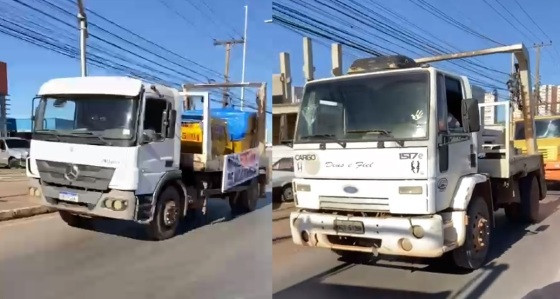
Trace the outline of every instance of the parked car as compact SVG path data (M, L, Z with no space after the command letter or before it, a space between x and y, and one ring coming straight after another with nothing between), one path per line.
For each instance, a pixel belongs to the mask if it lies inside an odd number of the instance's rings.
M275 146L273 149L273 162L272 169L273 173L272 178L273 201L278 202L289 202L293 201L292 180L294 176L294 166L291 148L286 146Z
M17 168L21 168L25 167L26 160L29 154L30 142L26 139L15 137L5 137L0 139L0 167Z

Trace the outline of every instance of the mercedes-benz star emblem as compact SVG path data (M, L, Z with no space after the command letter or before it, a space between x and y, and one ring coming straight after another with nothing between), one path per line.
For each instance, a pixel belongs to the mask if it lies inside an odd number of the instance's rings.
M66 168L64 176L67 180L71 181L75 181L78 177L79 173L79 170L77 165L70 165Z

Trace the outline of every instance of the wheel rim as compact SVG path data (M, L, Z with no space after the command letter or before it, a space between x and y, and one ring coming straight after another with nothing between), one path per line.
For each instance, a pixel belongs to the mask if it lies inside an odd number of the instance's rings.
M163 222L165 226L171 226L175 223L177 219L178 211L177 207L174 201L170 200L171 201L167 201L164 207L163 218Z
M293 193L291 188L287 188L284 192L284 198L287 200L291 200L293 197Z
M473 242L473 248L476 254L486 249L488 245L488 220L483 216L477 213L472 224L473 228L472 234Z

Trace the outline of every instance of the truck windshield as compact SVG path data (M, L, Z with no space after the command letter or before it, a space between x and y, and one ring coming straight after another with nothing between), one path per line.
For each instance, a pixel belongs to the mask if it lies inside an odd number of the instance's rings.
M13 148L11 149L19 148L26 149L30 148L30 144L29 141L22 139L6 139L5 142L8 148Z
M100 144L109 145L120 145L131 142L135 136L137 119L138 99L118 96L100 95L82 95L66 96L50 96L41 98L34 124L34 139L54 139L58 141L62 139L73 139L69 142L78 143Z
M391 140L423 139L427 137L427 129L429 113L429 73L425 71L365 76L313 83L306 86L301 106L297 131L295 137L295 142L319 142Z
M536 137L541 139L548 138L560 138L560 117L555 119L535 119L535 133ZM520 140L525 139L524 124L523 122L516 122L515 131L515 139Z

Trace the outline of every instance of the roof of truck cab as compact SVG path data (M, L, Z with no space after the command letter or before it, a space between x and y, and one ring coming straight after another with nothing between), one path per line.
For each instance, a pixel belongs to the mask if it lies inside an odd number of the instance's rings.
M143 86L147 91L153 85L157 88L160 93L175 95L171 88L156 84L151 84L138 79L122 76L88 76L85 77L56 78L48 81L42 85L38 93L39 96L50 95L56 95L95 94L116 95L133 97L139 95Z
M412 71L427 71L431 69L436 69L430 66L428 67L417 67L397 69L390 69L372 72L367 72L355 74L348 74L344 75L325 78L317 79L308 82L307 84L313 84L323 82L336 81L353 78L368 77L368 76L385 74L402 72L404 73Z

